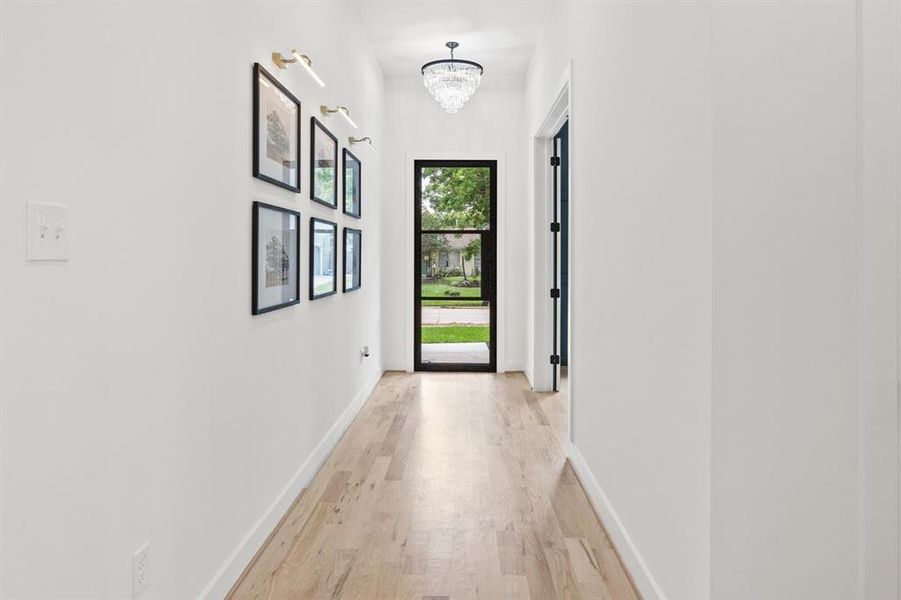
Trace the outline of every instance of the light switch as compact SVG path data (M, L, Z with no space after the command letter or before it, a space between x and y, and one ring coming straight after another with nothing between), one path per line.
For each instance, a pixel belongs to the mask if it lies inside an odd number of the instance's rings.
M68 260L68 242L69 238L68 221L68 208L63 206L43 203L27 202L26 232L27 244L27 259L37 261L61 261Z

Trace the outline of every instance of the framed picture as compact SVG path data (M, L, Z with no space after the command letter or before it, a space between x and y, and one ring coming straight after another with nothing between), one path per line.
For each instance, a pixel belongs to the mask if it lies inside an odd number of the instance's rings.
M300 193L300 118L301 102L260 65L256 62L253 72L253 176L294 192Z
M324 127L318 119L311 117L311 164L310 169L311 185L310 189L311 199L333 208L337 208L338 141L336 137Z
M343 212L349 215L357 218L361 218L361 164L359 160L355 155L345 148L343 152L344 188L344 193Z
M343 262L344 270L343 289L344 293L361 288L361 272L362 268L361 255L361 240L362 234L361 230L344 227L344 239Z
M253 203L252 248L252 314L257 315L299 303L300 216L298 212L256 201Z
M310 223L310 282L309 287L310 299L313 300L337 293L337 224L332 222L317 218L311 218Z

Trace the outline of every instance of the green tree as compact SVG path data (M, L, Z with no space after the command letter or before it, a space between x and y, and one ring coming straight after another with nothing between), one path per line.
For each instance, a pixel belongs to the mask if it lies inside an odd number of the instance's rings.
M462 251L463 262L461 260L462 274L463 280L467 281L467 276L465 268L465 262L480 254L481 250L481 237L476 237L466 245Z
M325 161L317 161L314 176L314 183L315 187L314 194L318 199L331 203L335 196L335 168L333 163L329 160Z
M424 234L421 239L422 260L427 262L429 269L429 275L432 275L432 268L437 259L440 254L440 251L447 248L449 244L445 236L440 234Z
M422 190L423 205L422 224L424 229L483 229L488 227L490 214L490 170L486 167L427 167L422 170L423 185Z

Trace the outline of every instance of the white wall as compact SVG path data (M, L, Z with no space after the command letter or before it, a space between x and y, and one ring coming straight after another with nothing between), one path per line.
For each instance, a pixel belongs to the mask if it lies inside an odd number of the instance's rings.
M2 343L0 417L2 492L0 597L130 598L131 552L151 541L151 598L196 598L285 488L296 493L298 470L342 412L379 372L380 156L362 148L364 257L363 290L310 303L304 295L300 305L257 317L250 316L250 237L252 200L264 200L302 211L302 285L307 285L307 222L311 215L358 223L308 200L309 119L321 103L349 105L362 133L381 140L382 76L351 12L341 3L2 3L2 184ZM251 67L256 60L275 73L269 54L294 47L308 52L328 86L321 91L298 66L277 75L303 102L302 194L296 195L251 177ZM71 261L61 264L28 264L24 256L25 200L59 202L70 207ZM350 132L340 119L326 121L342 142ZM362 363L358 348L369 343L374 357Z
M575 451L590 468L619 523L607 519L609 530L623 529L660 588L668 597L699 599L708 595L711 235L709 15L702 4L652 2L614 3L557 2L530 70L528 85L528 131L534 135L553 102L559 78L572 59L571 197L572 283L571 369ZM632 563L628 565L646 597L654 597L654 586ZM549 349L536 349L534 369L545 369Z
M524 368L526 336L525 331L527 263L525 232L528 220L526 165L527 136L524 130L524 94L522 78L491 75L491 64L485 64L486 74L482 86L458 114L447 114L429 94L418 77L387 79L386 84L385 146L379 149L385 167L382 222L382 254L384 265L382 292L383 343L386 368L405 370L412 367L412 237L407 217L412 214L412 176L408 166L414 158L500 158L503 162L503 176L504 212L498 215L498 244L504 243L499 266L499 329L498 370L520 370Z
M528 77L528 119L533 132L546 114L567 61L572 60L574 258L572 363L574 432L573 457L645 595L678 598L896 598L898 593L898 203L901 192L901 7L897 2L842 2L557 3ZM536 348L536 368L545 353Z
M856 594L858 563L858 433L856 391L857 353L857 233L855 198L856 33L853 1L810 3L715 3L713 9L714 79L714 291L712 446L712 594L718 598L850 598Z
M898 598L900 592L898 522L899 517L898 374L898 203L901 196L901 3L891 1L859 2L859 92L858 221L860 229L860 255L858 319L859 323L859 376L860 488L861 581L859 585L860 596L866 598Z

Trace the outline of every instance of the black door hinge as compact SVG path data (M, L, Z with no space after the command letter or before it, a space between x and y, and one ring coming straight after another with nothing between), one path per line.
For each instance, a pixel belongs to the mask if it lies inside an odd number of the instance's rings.
M561 226L559 222L552 222L550 225L550 231L553 233L557 233L561 231Z
M550 356L550 364L555 365L561 364L560 363L560 356L555 354Z
M560 157L558 156L555 156L551 157L550 162L551 166L560 166Z
M560 293L561 293L559 288L552 288L550 291L550 297L554 299L560 298Z

